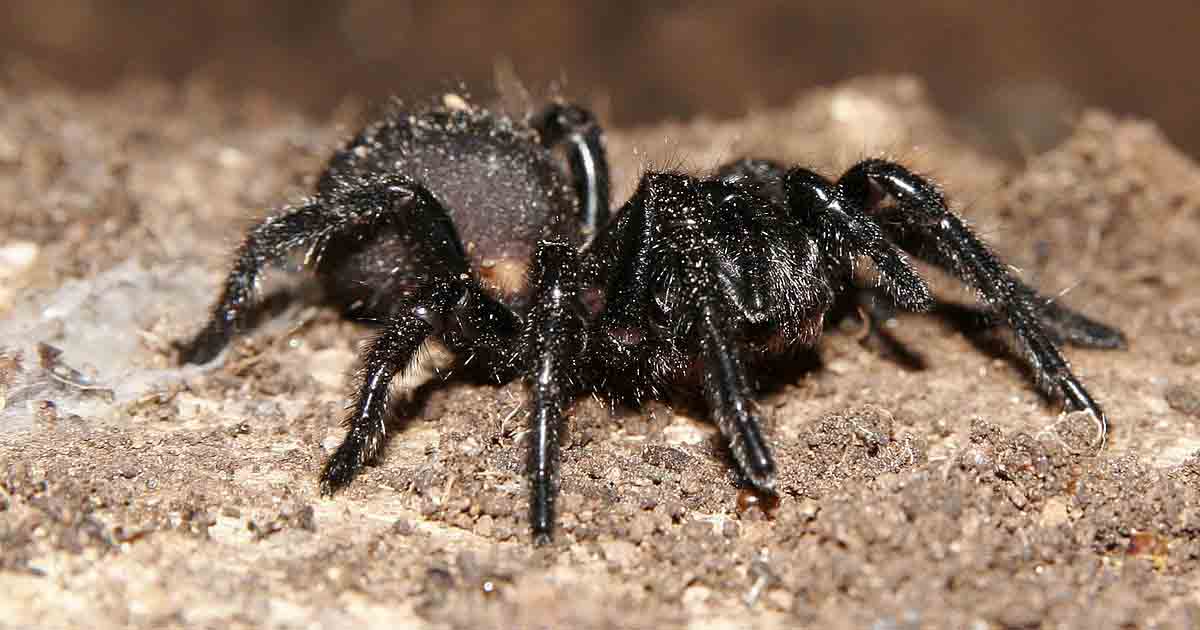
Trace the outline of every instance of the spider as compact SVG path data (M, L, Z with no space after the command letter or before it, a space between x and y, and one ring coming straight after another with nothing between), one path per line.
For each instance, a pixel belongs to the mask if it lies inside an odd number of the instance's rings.
M380 322L379 331L363 352L361 374L345 420L347 435L320 472L320 491L327 496L348 484L381 447L391 382L414 367L423 344L437 339L465 363L473 362L499 383L522 378L531 390L531 429L529 437L530 524L535 545L549 542L554 531L559 433L567 406L587 392L640 400L664 395L675 382L696 382L745 484L772 496L776 466L756 413L749 370L764 357L814 344L837 295L855 287L855 267L869 259L877 287L902 309L924 311L934 305L930 290L903 251L945 270L975 289L985 306L1009 327L1042 392L1094 417L1102 440L1107 427L1103 410L1074 375L1058 348L1064 342L1107 349L1125 345L1122 333L1043 297L1015 277L949 207L938 186L894 162L868 158L832 180L807 169L759 159L739 159L704 179L677 172L646 172L629 200L610 216L610 183L602 130L590 111L559 102L524 120L449 101L413 111L393 111L368 125L331 158L310 200L284 209L250 229L241 245L206 326L179 348L182 363L205 363L215 358L248 319L259 274L301 248L332 301L351 316Z

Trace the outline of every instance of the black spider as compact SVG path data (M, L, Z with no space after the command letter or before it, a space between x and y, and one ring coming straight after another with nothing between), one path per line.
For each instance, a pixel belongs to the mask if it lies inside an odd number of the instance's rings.
M872 261L879 287L900 307L919 312L932 306L930 291L899 248L952 273L977 291L986 306L1010 327L1042 390L1095 417L1103 437L1106 417L1057 350L1062 342L1109 348L1124 345L1122 333L1065 308L1018 281L949 208L936 186L895 163L879 160L861 161L834 182L803 168L788 169L766 160L745 160L726 165L711 179L670 172L647 172L630 198L610 221L608 168L600 129L592 115L579 107L556 104L523 123L476 107L444 107L389 115L370 125L333 156L310 201L284 210L249 230L205 329L180 348L182 361L201 364L214 358L244 323L260 272L304 247L330 296L350 314L383 322L365 353L360 383L346 421L348 435L320 473L321 492L328 494L346 485L377 452L384 436L389 386L396 374L410 368L424 342L436 337L454 353L485 367L499 383L521 376L532 389L532 430L530 440L531 522L535 543L548 541L553 531L558 435L565 407L589 391L638 399L663 395L672 383L692 377L701 383L707 404L745 481L759 492L772 493L776 469L755 413L747 370L762 356L815 341L837 294L852 285L854 269L863 257Z

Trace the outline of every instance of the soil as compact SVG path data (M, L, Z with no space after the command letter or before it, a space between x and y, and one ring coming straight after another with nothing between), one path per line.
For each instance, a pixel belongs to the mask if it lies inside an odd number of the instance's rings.
M833 176L865 155L897 158L943 183L955 206L1029 282L1129 334L1127 351L1065 350L1075 369L1108 410L1114 426L1105 450L1094 453L1092 421L1040 398L1023 367L990 333L950 315L898 315L868 335L854 317L830 325L814 350L762 378L761 410L781 469L777 507L740 493L723 449L695 401L682 397L629 409L586 398L573 407L564 446L560 529L553 545L535 550L527 534L522 387L478 385L452 375L435 379L397 412L389 445L376 464L332 500L317 495L316 472L343 435L340 421L360 342L370 331L305 298L299 274L275 274L261 324L209 368L175 368L169 345L200 326L240 233L256 218L307 193L326 156L363 119L360 111L319 122L264 97L237 99L205 89L133 82L105 95L82 95L51 86L0 88L0 590L0 623L12 627L796 628L1195 627L1200 624L1200 376L1200 299L1200 169L1149 123L1088 111L1060 146L1012 163L960 141L914 78L860 79L804 94L792 105L729 121L704 119L610 132L610 150L622 199L643 169L668 166L703 172L746 153L810 165ZM968 304L971 295L931 270L944 300Z

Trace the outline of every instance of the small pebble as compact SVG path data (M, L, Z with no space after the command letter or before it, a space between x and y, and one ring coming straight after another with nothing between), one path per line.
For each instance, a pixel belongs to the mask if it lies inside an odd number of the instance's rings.
M493 517L485 514L477 519L475 523L474 530L477 535L487 538L492 536L495 522Z

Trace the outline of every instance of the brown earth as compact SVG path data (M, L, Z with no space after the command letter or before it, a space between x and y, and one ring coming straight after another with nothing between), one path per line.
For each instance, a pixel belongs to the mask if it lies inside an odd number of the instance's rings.
M623 199L642 168L675 164L700 172L745 153L807 163L832 175L862 156L887 154L943 181L957 208L1037 287L1128 332L1132 347L1122 352L1066 350L1115 423L1106 451L1093 457L1087 416L1063 415L1036 394L1024 369L986 336L947 317L901 315L867 338L852 319L830 327L813 354L764 382L761 410L777 453L783 499L769 519L757 508L739 509L739 493L719 443L687 399L622 410L588 398L574 407L564 451L560 532L553 547L534 550L527 537L521 388L436 380L405 412L384 455L346 491L329 500L317 496L317 469L342 436L339 421L363 328L302 301L282 302L213 369L173 368L168 343L197 329L215 292L230 249L251 218L306 193L325 156L355 124L315 122L275 102L214 96L198 83L185 90L131 83L107 96L81 96L52 87L0 89L0 467L0 622L11 627L115 627L794 628L1196 627L1200 622L1200 428L1200 303L1188 289L1200 282L1200 170L1150 124L1090 111L1061 146L1016 165L983 154L955 138L914 79L861 79L804 95L793 106L729 121L704 120L611 132L610 147ZM942 297L964 302L969 295L935 273Z

